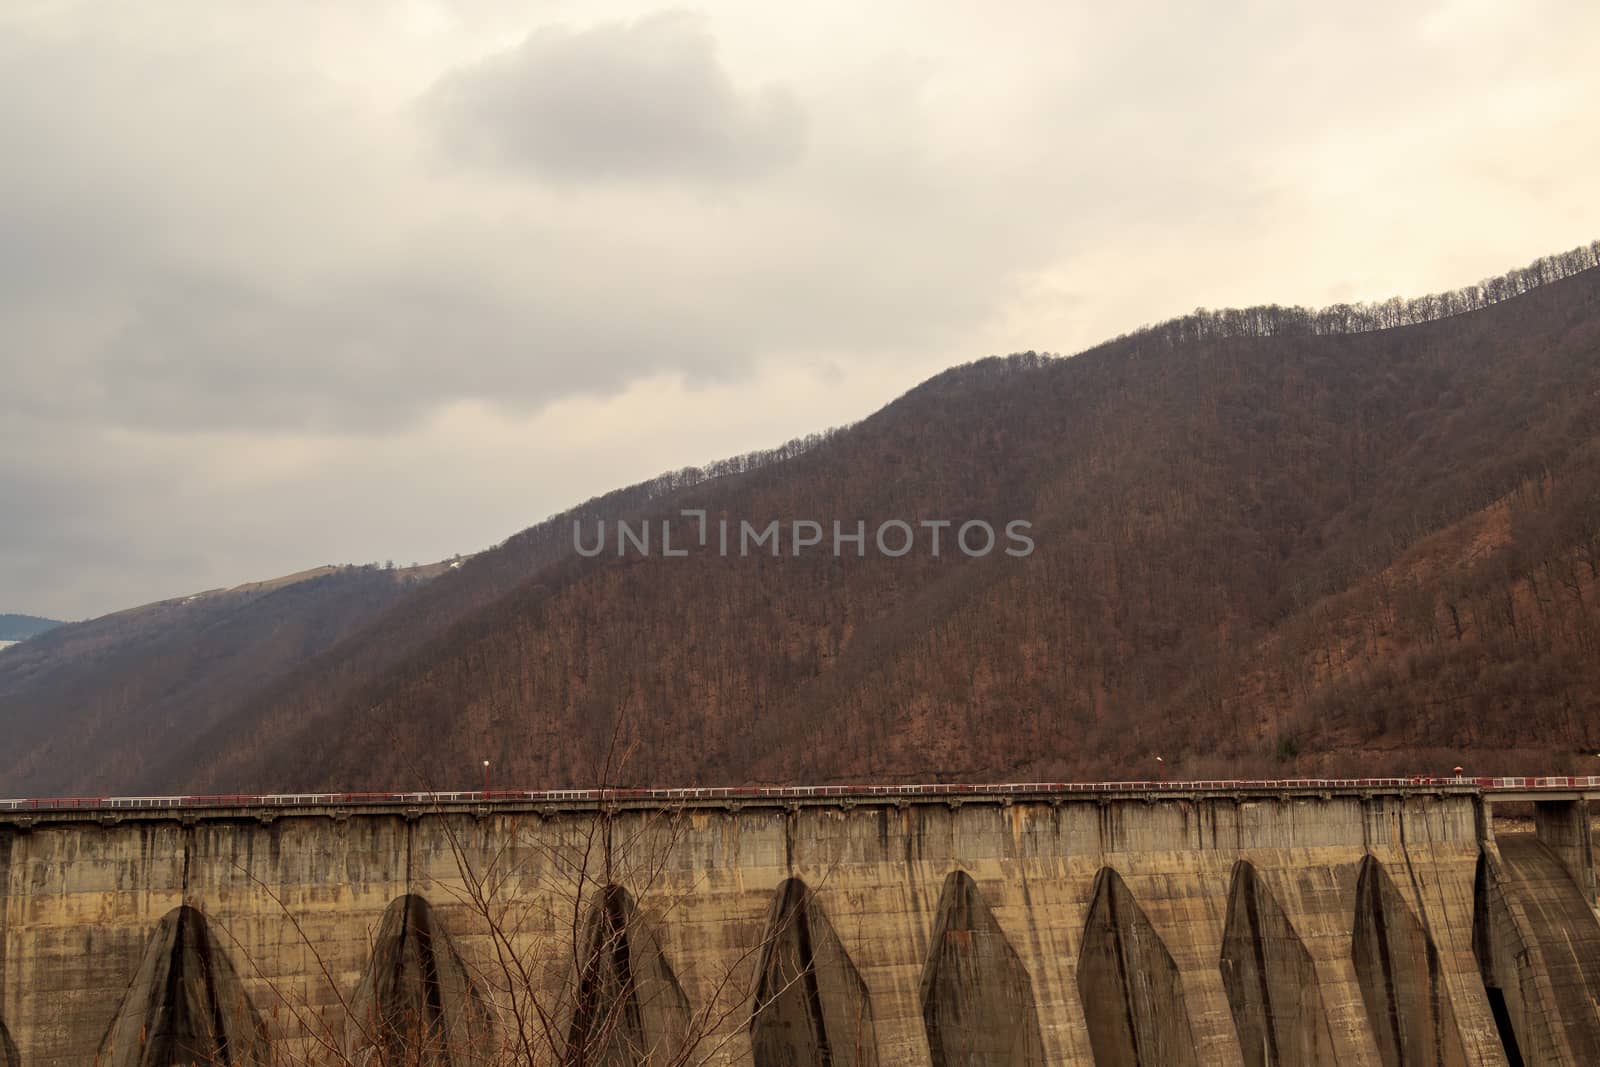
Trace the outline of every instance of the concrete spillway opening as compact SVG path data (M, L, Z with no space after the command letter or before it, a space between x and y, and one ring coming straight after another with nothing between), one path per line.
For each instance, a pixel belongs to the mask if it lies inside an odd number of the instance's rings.
M1168 949L1120 876L1106 866L1098 872L1085 925L1077 972L1077 981L1096 1067L1195 1067L1195 1044L1180 973Z
M182 905L165 914L152 935L138 969L104 1037L97 1063L103 1067L159 1067L195 1063L218 1067L265 1067L271 1057L265 1028L226 954L216 943L202 912Z
M759 957L751 1036L755 1067L876 1067L878 1062L874 1024L868 990L821 906L802 879L789 879L780 885L770 912Z
M578 977L563 1062L566 1067L652 1067L677 1061L686 1048L691 1012L685 995L653 932L637 909L631 895L621 886L609 885L598 893L584 932L582 966Z
M1475 880L1473 948L1510 1063L1587 1065L1600 1063L1600 1020L1595 1007L1600 1001L1600 928L1583 892L1559 857L1533 835L1501 834L1496 855L1481 853Z
M490 1050L493 1037L491 1017L461 956L424 897L408 893L390 902L380 922L368 966L350 1002L350 1015L346 1030L346 1045L355 1062L399 1063L419 1067L461 1067Z
M1433 941L1380 862L1370 854L1363 858L1357 878L1352 960L1368 1018L1384 1067L1459 1067L1467 1062L1454 1014L1443 983L1439 955Z
M1247 1067L1332 1067L1335 1061L1327 1017L1314 963L1288 916L1250 862L1241 859L1234 868L1220 963L1220 970Z
M1045 1060L1030 976L992 914L973 879L963 870L947 876L938 907L931 948L921 985L923 1015L934 1067L1043 1067Z

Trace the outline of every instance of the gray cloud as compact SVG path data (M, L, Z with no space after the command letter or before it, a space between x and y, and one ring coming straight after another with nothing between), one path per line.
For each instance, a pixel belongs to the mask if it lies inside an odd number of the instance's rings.
M505 406L529 411L575 393L614 393L636 378L669 369L697 380L716 380L740 373L737 329L721 329L675 301L676 293L634 295L629 308L599 319L603 301L579 299L571 284L497 287L483 276L434 263L428 266L400 264L314 291L275 292L243 279L191 275L154 278L127 321L97 352L98 378L115 397L116 412L125 423L162 428L242 427L387 432L413 423L429 411L456 398L490 398ZM96 405L105 401L69 392Z
M1069 351L1193 306L1368 299L1458 285L1600 234L1591 176L1600 168L1600 81L1590 57L1600 9L1579 0L1531 0L1526 7L1439 0L1425 10L1373 0L1308 14L1277 4L1084 6L1029 0L998 19L964 3L706 0L704 16L653 13L651 0L597 0L581 9L595 22L558 29L512 0L419 0L405 5L169 0L162 5L0 5L0 611L78 616L329 562L425 559L475 549L605 488L856 418L948 364L1027 347Z
M644 178L732 179L761 174L795 161L803 147L806 119L792 92L774 85L741 92L718 61L716 43L703 19L686 13L660 13L625 24L612 24L578 32L549 28L532 33L520 47L447 74L425 97L421 108L448 149L477 160L530 170L550 178L569 181Z

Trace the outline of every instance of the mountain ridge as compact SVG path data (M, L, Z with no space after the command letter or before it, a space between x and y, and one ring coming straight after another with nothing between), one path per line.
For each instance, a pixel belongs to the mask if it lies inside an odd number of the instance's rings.
M199 725L227 715L238 698L281 669L330 644L371 615L381 611L414 584L425 583L449 566L444 563L385 571L375 565L315 568L278 578L173 597L50 630L7 650L0 660L0 719L8 739L0 769L0 794L101 792L131 784L132 777Z
M797 560L559 560L356 691L313 728L340 736L289 785L451 785L483 756L538 783L585 784L595 773L618 715L640 764L626 780L662 784L940 775L1123 772L1163 748L1177 760L1247 766L1299 760L1300 739L1259 725L1288 711L1252 707L1251 746L1211 738L1190 703L1195 665L1221 657L1229 632L1262 634L1389 563L1419 538L1573 462L1597 426L1592 357L1596 300L1591 248L1581 266L1552 277L1540 264L1485 292L1481 306L1423 322L1404 322L1406 304L1378 305L1376 330L1322 332L1298 310L1177 320L1063 361L1028 355L952 368L820 446L737 481L697 485L695 499L661 498L651 518L672 521L677 504L748 516L935 514L1002 515L1026 503L1067 550L1047 554L1026 581L997 561L965 561L938 574L917 559L895 571L856 564ZM272 783L288 770L240 749L215 752L225 779ZM423 732L431 749L379 767L340 760L340 753L401 750ZM1084 754L1031 760L1063 726L1085 739ZM1173 620L1225 617L1212 651ZM1048 665L1052 640L1070 640L1077 681ZM1038 586L1072 597L1073 613L1057 618ZM1485 436L1508 413L1537 431ZM1090 463L1089 479L1059 473L1059 455ZM1295 480L1321 470L1339 475L1305 495ZM1512 343L1529 348L1531 362L1519 368L1504 355ZM1021 625L1020 648L986 641ZM286 725L299 710L287 704L263 714ZM1112 508L1096 497L1105 485L1122 494ZM645 662L619 661L617 648L639 649ZM984 720L998 708L1010 719L989 732ZM1552 390L1584 385L1555 408ZM1158 727L1175 718L1185 726L1166 740ZM1127 709L1163 708L1148 724ZM1460 455L1473 459L1469 473L1450 469ZM1385 467L1400 459L1411 464L1400 478Z
M657 783L1112 775L1137 772L1159 750L1172 765L1219 772L1345 767L1357 747L1395 761L1461 759L1461 742L1511 748L1504 700L1554 701L1553 745L1524 737L1519 759L1560 761L1562 746L1594 745L1573 705L1590 672L1567 661L1590 646L1594 563L1583 548L1600 393L1594 374L1600 241L1450 294L1316 310L1273 306L1196 314L1153 325L1064 358L1025 352L944 370L854 425L607 493L518 533L356 619L229 700L225 711L170 725L169 756L72 783L158 790L464 786L484 756L520 783L593 784L618 721L632 754L621 780ZM1041 540L1038 558L937 561L581 559L569 546L571 521L676 522L675 545L691 538L683 506L740 518L1033 518ZM1473 523L1507 533L1469 558L1406 579L1407 624L1361 645L1337 634L1374 626L1399 561ZM1453 735L1421 718L1410 672L1427 668L1502 701L1455 700L1477 718ZM1489 604L1497 594L1533 619L1505 643ZM1396 705L1386 725L1351 708L1376 699ZM38 773L0 767L0 781L37 789ZM1472 619L1451 625L1456 648L1436 648L1448 612ZM0 670L0 717L17 712ZM1561 692L1535 694L1532 664ZM1337 644L1347 670L1317 666Z

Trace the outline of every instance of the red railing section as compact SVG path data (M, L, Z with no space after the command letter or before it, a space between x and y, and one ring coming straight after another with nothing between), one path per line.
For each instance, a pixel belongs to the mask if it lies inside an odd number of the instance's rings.
M1486 792L1588 789L1600 789L1600 776L1484 777L1445 776L1414 776L1381 778L1317 778L1238 780L1059 782L980 784L849 785L687 788L617 788L562 790L523 790L130 796L0 799L0 810L145 809L318 807L499 802L597 803L609 801L651 801L668 805L692 801L802 799L838 797L952 797L998 795L1041 795L1116 792L1200 793L1239 790L1295 790L1469 786Z

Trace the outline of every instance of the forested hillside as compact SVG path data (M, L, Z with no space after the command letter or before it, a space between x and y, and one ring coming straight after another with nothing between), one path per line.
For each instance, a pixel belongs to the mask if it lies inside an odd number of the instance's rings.
M355 692L461 619L483 609L542 568L572 552L571 522L632 516L651 503L707 481L791 459L827 438L817 435L722 461L708 468L680 470L600 496L517 534L493 549L462 560L413 568L327 567L275 580L168 600L66 627L0 663L0 723L10 743L0 756L0 795L87 794L165 789L208 770L190 765L205 753L262 751L298 734L298 723L337 711ZM266 711L287 705L300 709L287 724Z
M615 735L628 754L616 783L1103 777L1153 773L1158 752L1181 774L1431 771L1461 760L1482 771L1550 771L1594 761L1600 544L1600 246L1590 246L1457 293L1377 306L1205 313L1140 332L1066 360L1025 355L961 366L917 388L862 423L776 457L663 481L583 514L658 516L675 522L674 544L695 539L686 506L738 522L969 519L1032 521L1032 555L804 555L576 556L565 519L537 527L430 587L364 632L258 693L173 761L139 776L142 788L241 789L471 786L485 757L504 785L591 785Z
M443 568L438 566L384 571L376 567L327 567L275 580L167 600L85 622L58 626L0 654L0 795L72 795L122 790L213 722L230 716L246 697L286 669L323 650L366 623Z

